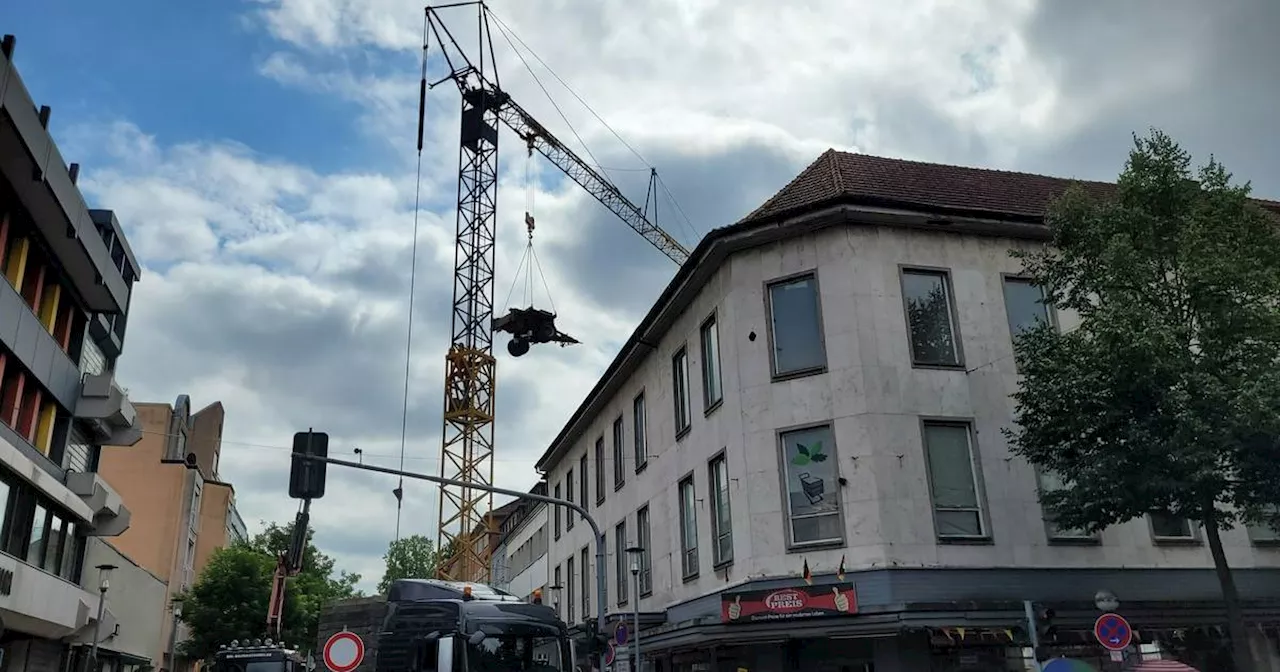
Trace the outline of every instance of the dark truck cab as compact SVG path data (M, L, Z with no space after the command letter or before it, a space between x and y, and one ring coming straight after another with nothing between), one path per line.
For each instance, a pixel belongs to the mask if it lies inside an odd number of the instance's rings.
M305 661L298 651L291 649L267 639L264 643L256 640L252 643L247 640L242 645L238 640L234 640L228 645L222 645L214 656L214 672L303 672L306 668Z
M551 608L542 604L525 602L505 592L480 584L424 579L406 579L393 582L388 592L385 616L377 644L376 672L572 672L574 668L573 652L566 627Z

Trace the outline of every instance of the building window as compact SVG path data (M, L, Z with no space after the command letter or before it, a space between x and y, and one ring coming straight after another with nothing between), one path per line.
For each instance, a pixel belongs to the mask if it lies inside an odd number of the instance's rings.
M698 575L699 569L696 508L695 488L692 476L688 476L679 483L679 502L682 574L686 581Z
M948 422L925 422L923 431L934 516L937 533L940 538L981 538L986 536L985 522L970 425L966 423Z
M595 478L597 506L605 501L605 457L604 438L602 436L597 438L595 445L595 455L596 467Z
M1262 545L1273 545L1280 544L1280 520L1274 518L1276 513L1275 509L1270 509L1264 512L1272 517L1271 522L1255 523L1249 523L1246 527L1248 536L1251 542Z
M729 484L726 458L723 452L709 463L709 482L711 490L712 513L711 517L713 541L713 562L716 567L733 561L733 544Z
M647 416L645 400L645 396L643 391L633 399L633 434L636 471L641 471L647 464Z
M591 567L588 547L583 547L580 552L581 576L581 588L582 610L584 620L591 619L591 585L590 581L591 573Z
M627 549L626 522L625 520L615 526L615 568L616 578L617 604L622 606L628 602L627 558L626 547Z
M553 573L553 580L552 589L554 592L554 608L558 619L561 614L560 595L560 591L563 587L562 581L561 566L555 566Z
M588 459L585 452L579 460L579 478L580 494L579 492L580 503L584 509L588 508L589 499L588 494Z
M718 327L715 313L702 324L700 336L702 363L702 373L705 411L709 412L722 401L723 396Z
M34 506L34 511L31 521L30 534L25 555L27 563L37 567L42 566L49 525L49 510L38 504Z
M901 280L909 328L909 336L913 364L929 366L960 366L961 354L955 323L955 311L950 289L949 274L945 271L907 270L903 269Z
M1041 324L1051 323L1052 316L1046 303L1043 290L1028 278L1005 277L1003 287L1006 310L1011 336L1016 339L1020 334Z
M561 536L561 525L562 507L557 504L552 505L553 511L553 531L555 540L559 540ZM561 486L558 482L554 487L553 497L556 499L561 499Z
M1054 523L1050 514L1046 510L1044 517L1049 539L1071 541L1075 540L1090 541L1097 540L1097 535L1088 533L1080 529L1061 527ZM1041 493L1047 493L1062 489L1065 485L1059 475L1054 472L1046 470L1037 469L1037 481Z
M567 623L571 624L575 622L575 584L577 579L575 571L575 558L569 557L566 561L566 572L567 578L566 591L567 589L566 599Z
M640 596L646 596L652 593L651 559L652 557L649 508L647 505L637 511L637 545L642 548L639 581Z
M774 377L821 371L826 365L816 274L807 274L802 276L768 284L767 299L770 324L772 369Z
M780 435L781 459L786 489L786 500L790 545L795 546L839 542L844 538L840 514L840 495L835 442L830 426L815 427L787 432Z
M1196 530L1188 519L1162 513L1153 513L1148 515L1153 539L1157 541L1197 541Z
M68 432L66 449L63 454L62 465L66 471L86 472L92 471L91 466L92 447L84 436L80 429L73 423Z
M675 420L675 433L677 438L682 437L689 429L691 425L691 415L689 393L689 377L687 348L681 347L672 358L673 384L673 393Z
M0 474L0 553L9 551L7 535L10 531L10 520L16 520L16 506L14 502L15 492L8 482Z
M84 545L84 538L78 534L77 524L67 521L63 539L63 552L58 574L63 578L69 581L77 581L77 562L83 551Z
M575 494L574 475L573 469L569 469L566 474L565 487L565 493L567 501L573 503ZM576 514L571 510L566 510L566 530L570 530L573 528Z
M90 375L96 375L104 373L108 367L107 361L105 356L90 334L89 336L87 328L83 344L80 360L80 366L82 373Z
M618 416L613 422L612 427L613 457L614 468L613 469L615 490L621 488L625 483L625 462L624 457L625 453L624 442L624 426L622 416Z

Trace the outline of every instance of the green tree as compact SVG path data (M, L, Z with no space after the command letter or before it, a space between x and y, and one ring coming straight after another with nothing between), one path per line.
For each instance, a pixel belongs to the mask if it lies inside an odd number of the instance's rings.
M385 570L377 589L381 593L385 593L394 580L409 578L434 578L440 556L435 550L433 542L423 535L412 535L391 542L384 556Z
M1097 200L1075 187L1052 206L1047 218L1053 245L1040 252L1017 254L1052 306L1077 312L1082 326L1063 334L1046 325L1025 332L1015 344L1023 381L1017 395L1016 429L1008 430L1012 450L1039 468L1062 477L1063 487L1040 495L1057 525L1094 531L1155 512L1199 522L1208 543L1227 610L1234 657L1239 670L1253 670L1237 590L1223 550L1220 531L1243 522L1276 522L1274 507L1280 503L1280 234L1277 220L1249 200L1249 185L1235 186L1224 167L1212 160L1193 177L1189 155L1167 136L1155 130L1147 138L1137 138L1113 198Z
M280 526L273 523L247 543L239 543L216 550L197 580L182 597L182 620L190 629L190 638L180 644L182 655L194 659L204 659L215 653L218 647L232 640L267 636L266 621L276 558L288 548L294 524ZM345 572L335 572L334 561L316 549L312 541L314 530L309 530L302 571L287 580L282 632L282 639L288 643L307 644L316 640L320 608L328 601L358 595L354 587L361 577Z

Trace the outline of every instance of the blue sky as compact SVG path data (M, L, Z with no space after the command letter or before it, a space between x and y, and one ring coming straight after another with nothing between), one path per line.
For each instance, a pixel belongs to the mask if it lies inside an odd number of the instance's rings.
M367 461L391 466L398 462L415 186L413 157L423 7L414 0L40 0L4 3L0 31L17 35L16 64L38 103L53 107L51 126L67 160L82 163L80 184L90 204L115 210L143 264L118 377L135 400L168 402L187 393L197 408L220 399L228 411L221 467L250 526L290 518L294 508L284 495L289 437L307 426L329 431L335 453L361 447ZM616 176L625 193L642 204L645 168L613 135L614 129L656 166L692 223L664 200L659 223L691 247L699 234L743 217L830 147L902 158L1108 180L1118 174L1134 131L1160 126L1202 158L1213 152L1264 196L1280 197L1280 137L1274 130L1280 45L1266 29L1280 21L1276 2L1202 3L1129 2L1096 6L1034 0L949 3L936 0L818 0L780 5L769 0L491 1L496 13L609 123L608 129L538 65L536 74L602 165L642 169ZM586 342L513 361L500 351L497 484L525 489L538 480L532 466L674 272L668 261L543 162L535 191L538 252L565 330ZM457 92L444 85L429 94L406 454L411 469L437 469L443 355L448 344L457 154ZM328 496L312 511L319 545L375 586L395 524L391 480L360 473L331 472ZM524 246L523 145L507 133L502 139L496 299L501 305ZM495 40L504 88L557 135L586 155L530 73L500 38ZM436 491L407 483L405 530L434 536Z
M265 153L325 170L374 166L381 160L381 149L364 142L352 120L360 112L356 102L285 86L258 73L261 65L280 43L246 16L251 3L202 1L131 0L123 3L75 2L11 3L3 30L18 36L21 70L35 100L52 106L54 130L67 124L127 118L165 143L232 139ZM360 55L364 70L376 74L386 71L388 58L382 50L372 49Z

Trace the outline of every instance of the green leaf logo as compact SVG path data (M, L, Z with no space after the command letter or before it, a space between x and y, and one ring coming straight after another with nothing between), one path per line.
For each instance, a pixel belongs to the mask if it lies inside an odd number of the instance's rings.
M818 441L810 446L798 443L796 445L797 454L791 459L791 463L796 466L805 466L815 462L825 462L828 456L822 452L822 442Z

